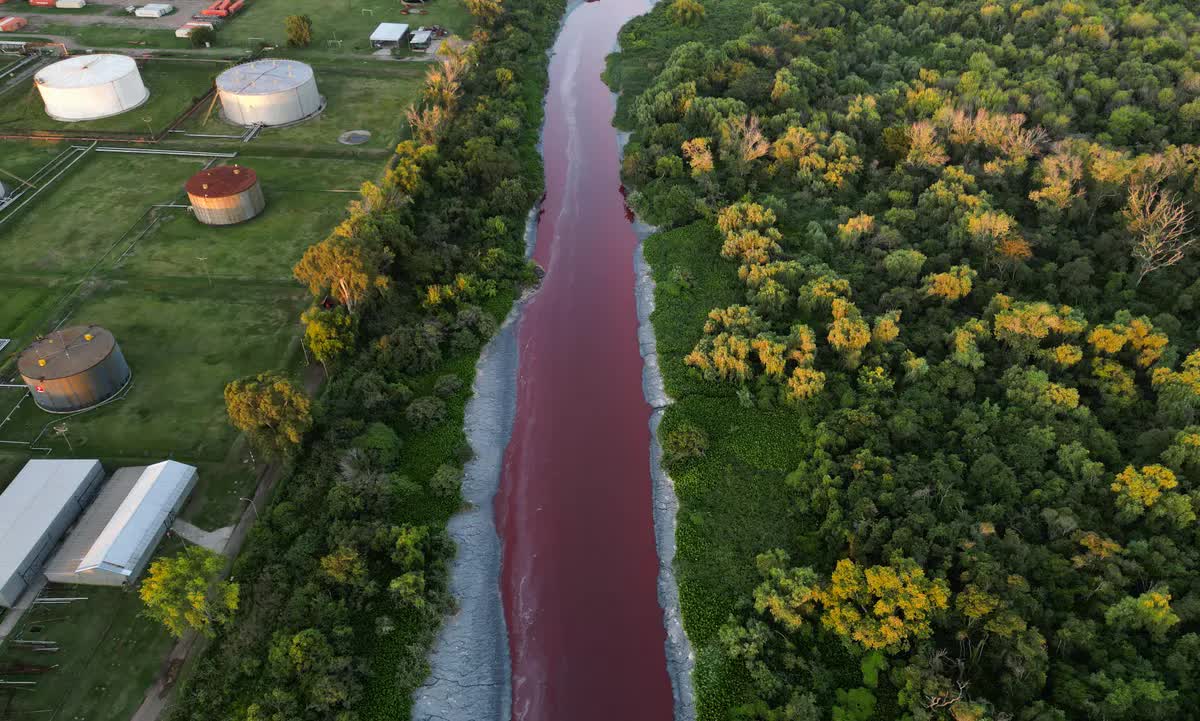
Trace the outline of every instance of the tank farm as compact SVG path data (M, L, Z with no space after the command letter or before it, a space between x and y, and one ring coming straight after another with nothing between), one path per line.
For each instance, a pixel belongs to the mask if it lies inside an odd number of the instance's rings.
M503 547L501 581L512 666L512 718L518 721L659 721L672 718L672 691L666 667L664 618L656 594L658 563L654 536L649 459L651 410L643 398L633 256L637 242L619 180L619 150L612 122L616 100L600 78L621 26L650 7L648 0L606 0L572 6L553 51L543 139L547 192L537 230L534 258L547 271L542 286L524 308L518 332L519 362L516 418L505 456L495 513Z

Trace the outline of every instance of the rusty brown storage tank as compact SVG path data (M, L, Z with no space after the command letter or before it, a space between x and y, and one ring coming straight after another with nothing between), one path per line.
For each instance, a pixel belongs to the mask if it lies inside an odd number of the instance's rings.
M201 171L189 179L185 187L195 216L200 222L210 225L230 225L250 220L262 212L265 206L265 199L256 174L252 169L235 165L216 167Z
M21 354L18 361L18 369L24 381L29 387L38 406L50 412L65 413L87 409L111 398L129 383L131 372L113 334L104 328L93 326L72 326L52 333L36 341Z

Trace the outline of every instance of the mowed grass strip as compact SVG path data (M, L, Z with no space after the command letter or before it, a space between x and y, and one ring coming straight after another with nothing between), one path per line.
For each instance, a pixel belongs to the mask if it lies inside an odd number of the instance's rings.
M291 281L293 267L308 246L321 240L344 215L347 204L358 197L357 192L361 183L379 171L379 163L366 161L257 157L241 156L235 161L257 172L266 200L265 212L250 221L230 226L208 226L199 222L186 210L174 210L129 252L116 268L121 275L182 276L225 278L252 278Z
M141 77L149 92L149 97L143 105L115 116L83 122L64 122L53 119L46 113L44 104L31 78L0 96L0 131L115 132L145 135L159 132L207 92L217 74L228 65L222 62L167 60L156 60L140 64Z

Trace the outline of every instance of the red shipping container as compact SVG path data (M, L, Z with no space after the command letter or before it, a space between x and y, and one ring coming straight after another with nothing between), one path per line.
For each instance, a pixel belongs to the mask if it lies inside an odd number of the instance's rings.
M29 4L34 7L54 7L56 0L29 0Z

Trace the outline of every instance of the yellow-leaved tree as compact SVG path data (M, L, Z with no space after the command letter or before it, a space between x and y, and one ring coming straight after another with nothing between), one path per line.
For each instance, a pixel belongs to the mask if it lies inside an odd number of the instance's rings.
M945 580L931 580L914 560L904 559L895 565L864 568L852 560L843 559L838 562L827 587L820 594L822 624L839 635L851 639L867 649L895 653L909 649L912 640L930 637L934 615L948 607L950 592Z
M146 615L160 622L176 637L181 637L187 632L193 630L210 637L214 636L216 626L227 623L238 608L239 588L237 583L216 580L225 562L225 557L199 546L190 546L178 555L156 559L151 565L147 576L139 588L139 595L145 606Z

